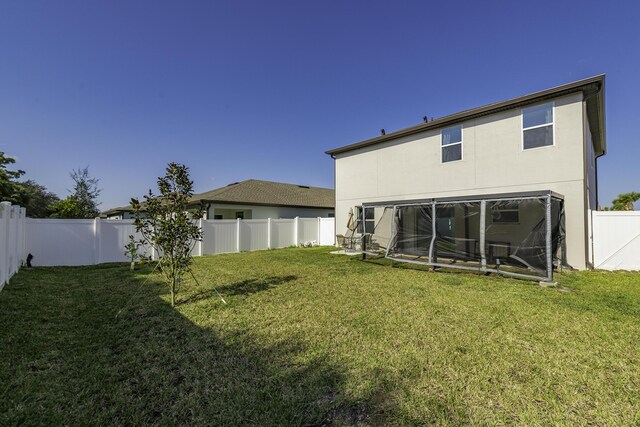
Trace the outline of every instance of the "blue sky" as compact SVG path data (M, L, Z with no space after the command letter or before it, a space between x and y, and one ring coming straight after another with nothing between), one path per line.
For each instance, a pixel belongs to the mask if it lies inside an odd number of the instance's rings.
M69 170L88 165L93 175L101 179L103 209L128 203L129 197L146 193L169 160L188 164L198 192L250 178L333 187L333 163L323 151L376 136L381 128L392 131L419 123L424 115L438 117L603 73L607 74L606 99L608 154L599 160L600 200L605 205L620 192L640 191L640 139L637 132L640 90L640 32L635 21L640 12L637 2L537 1L430 2L180 1L0 1L0 150L15 157L26 175L64 197L70 185Z

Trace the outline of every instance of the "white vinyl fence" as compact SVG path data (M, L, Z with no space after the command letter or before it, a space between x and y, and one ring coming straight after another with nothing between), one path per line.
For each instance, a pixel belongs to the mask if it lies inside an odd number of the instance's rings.
M594 268L610 270L640 270L640 211L591 211L592 237L592 255Z
M128 262L124 248L131 234L136 235L132 220L100 220L31 219L26 217L25 209L3 201L0 205L0 290L17 271L29 253L34 254L33 266L72 265L88 265L109 262ZM221 220L200 220L204 239L194 247L194 256L279 248L304 244L335 245L334 218L296 218L292 219ZM640 212L592 211L590 216L591 222L591 257L595 268L611 270L640 270ZM142 248L147 255L155 255L148 250Z
M26 252L34 255L33 266L76 265L88 265L109 262L128 262L124 247L129 241L129 236L136 233L132 220L103 220L98 218L91 220L65 219L31 219L27 218L25 222L26 228ZM334 218L296 218L291 219L217 220L201 220L200 225L203 232L203 240L197 243L194 249L195 256L266 249L273 249L306 244L323 245L334 245ZM150 250L145 249L145 254L153 256Z
M26 210L18 206L13 206L8 202L2 202L0 205L0 291L10 279L19 269L21 265L26 259L25 234L25 230Z
M34 256L32 263L36 266L76 265L88 265L109 262L123 262L128 261L124 247L129 241L129 235L137 236L132 220L102 220L98 218L94 219L28 219L26 221L26 240L27 252ZM149 251L143 249L141 252L152 255Z

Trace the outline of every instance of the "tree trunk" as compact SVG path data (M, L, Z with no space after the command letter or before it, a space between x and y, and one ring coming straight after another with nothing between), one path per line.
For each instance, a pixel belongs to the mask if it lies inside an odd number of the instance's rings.
M170 285L171 303L172 307L175 307L176 297L176 281L175 277L172 277L171 280Z
M133 260L130 264L130 271L134 271L135 267L135 263Z

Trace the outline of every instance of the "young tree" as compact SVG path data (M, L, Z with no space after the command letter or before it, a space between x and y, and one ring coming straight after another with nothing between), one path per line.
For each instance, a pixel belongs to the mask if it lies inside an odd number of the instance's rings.
M21 200L22 195L20 185L15 181L26 172L21 170L13 171L7 169L7 166L15 163L15 159L10 157L6 157L4 152L0 151L0 201L7 201L18 204Z
M193 194L193 183L189 178L189 172L186 166L172 162L167 166L165 177L159 177L157 181L159 195L154 195L151 190L144 197L143 203L134 198L131 203L136 231L142 235L140 243L154 248L159 257L158 266L163 277L169 286L172 306L175 306L176 296L179 291L180 283L185 273L189 272L192 260L191 253L195 243L202 239L202 232L196 221L202 217L204 210L202 206L195 210L187 211L190 199Z
M136 261L141 261L146 260L146 256L140 255L140 249L142 245L139 240L135 239L134 235L129 235L129 243L125 247L125 254L130 260L130 269L132 272L135 268Z
M97 199L101 191L98 185L99 179L90 177L88 167L71 171L70 175L74 183L72 194L54 205L53 210L52 217L61 218L80 218L91 219L97 217L99 214Z
M605 207L605 210L610 211L634 211L634 203L640 199L640 193L636 192L631 192L629 193L623 193L618 195L618 197L613 200L613 205L610 207Z

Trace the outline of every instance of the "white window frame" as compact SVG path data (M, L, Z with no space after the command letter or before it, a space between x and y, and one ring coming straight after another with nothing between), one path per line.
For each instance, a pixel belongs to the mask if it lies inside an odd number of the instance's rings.
M366 231L368 222L372 223L373 230L375 227L376 222L375 215L375 207L363 207L362 205L358 205L353 207L354 213L355 213L355 217L354 221L360 221L361 225L356 228L356 232L361 234ZM374 209L374 217L370 219L366 219L366 209ZM363 212L365 216L365 218L363 222Z
M521 109L521 129L522 127L521 136L521 151L527 151L548 148L556 146L556 142L555 111L555 102L553 101L546 102L532 105ZM525 128L524 123L524 111L529 108L538 106L547 104L551 104L552 117L552 121L541 125L531 126ZM546 127L548 126L552 126L552 144L538 147L528 148L524 148L524 135L525 131L538 128Z
M493 224L503 226L519 225L520 223L520 213L519 206L514 207L516 208L491 208L490 219L491 217L491 224ZM518 221L516 222L511 222L495 221L493 217L493 213L496 212L514 212L514 211L518 213Z
M440 163L445 164L459 162L464 160L464 143L463 145L464 137L464 127L462 124L451 126L441 129L440 134L441 139L440 144ZM442 144L443 131L459 126L460 129L461 138L459 142L456 142L445 145ZM457 160L444 161L443 156L443 148L456 145L461 144L461 158Z

